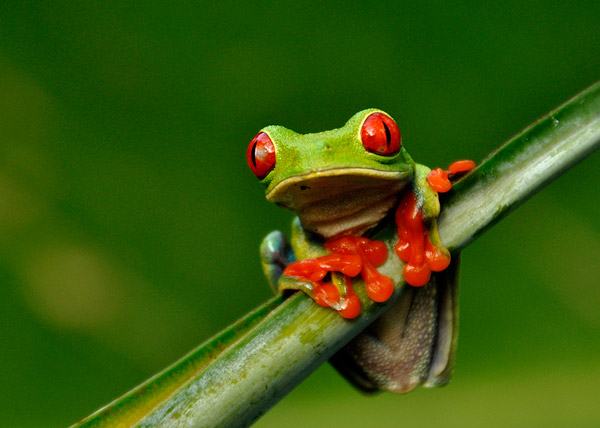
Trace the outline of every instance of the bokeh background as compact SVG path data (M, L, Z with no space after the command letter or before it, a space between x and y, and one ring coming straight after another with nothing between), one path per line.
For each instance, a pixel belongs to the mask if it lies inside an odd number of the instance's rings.
M600 78L600 3L596 1L471 2L420 1L338 2L121 2L30 2L2 1L0 15L0 425L8 427L59 427L69 425L130 389L271 296L260 270L257 248L262 236L274 228L287 230L292 215L264 201L263 190L244 164L248 141L266 124L281 124L303 133L340 127L356 110L379 106L397 118L408 151L421 163L442 167L459 158L479 160L516 132ZM570 171L466 249L463 256L460 343L455 379L447 388L367 398L351 389L329 366L323 366L255 425L259 427L482 427L600 427L600 215L597 181L600 160L597 153Z

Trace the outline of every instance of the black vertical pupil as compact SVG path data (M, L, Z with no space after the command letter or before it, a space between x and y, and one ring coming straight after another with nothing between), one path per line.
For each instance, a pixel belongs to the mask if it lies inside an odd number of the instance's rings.
M386 136L386 143L388 150L391 142L391 134L389 129L385 122L382 119L382 123L384 127Z
M251 152L251 156L252 162L255 168L257 167L256 162L256 148L258 141L255 141Z

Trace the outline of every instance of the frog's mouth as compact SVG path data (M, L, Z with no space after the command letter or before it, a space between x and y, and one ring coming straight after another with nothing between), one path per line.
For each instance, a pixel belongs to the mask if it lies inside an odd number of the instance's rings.
M337 168L288 178L279 183L266 194L267 200L289 209L297 213L304 228L329 238L346 234L361 235L385 217L396 204L400 193L407 183L405 171L386 172L363 168Z

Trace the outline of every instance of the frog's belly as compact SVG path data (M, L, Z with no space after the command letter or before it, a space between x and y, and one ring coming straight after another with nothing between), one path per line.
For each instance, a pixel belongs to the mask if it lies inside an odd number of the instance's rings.
M359 236L376 225L396 206L400 194L405 186L406 182L395 177L386 178L367 176L340 175L332 177L321 177L317 176L293 183L286 189L285 196L275 202L296 212L304 228L328 238L349 234Z

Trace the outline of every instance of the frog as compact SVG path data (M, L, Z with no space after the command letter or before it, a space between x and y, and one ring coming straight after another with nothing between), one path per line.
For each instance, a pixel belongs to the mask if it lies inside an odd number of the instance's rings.
M446 170L429 168L413 161L402 143L402 137L396 121L383 110L371 108L356 113L340 128L322 132L302 134L277 125L266 126L251 140L246 152L246 160L251 171L265 188L266 199L295 213L290 241L279 231L270 232L261 243L260 253L263 270L270 285L278 293L304 292L319 305L335 311L349 322L361 315L362 302L370 300L378 305L396 299L389 309L329 359L333 366L356 387L367 393L382 391L406 393L418 386L433 387L447 384L453 371L458 329L458 254L450 254L441 241L436 221L441 211L439 194L450 191L454 180L469 172L476 165L470 160L456 161Z

